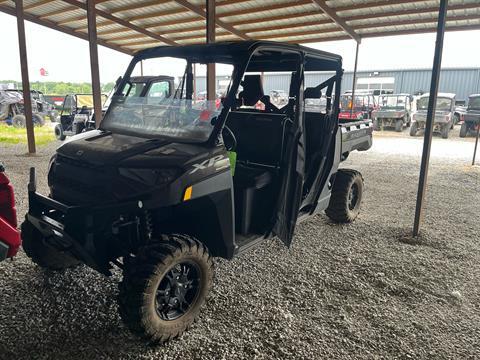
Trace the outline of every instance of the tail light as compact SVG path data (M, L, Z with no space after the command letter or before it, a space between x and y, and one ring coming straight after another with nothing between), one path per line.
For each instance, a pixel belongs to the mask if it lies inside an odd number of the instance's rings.
M17 221L14 196L13 188L5 174L4 169L2 165L0 165L0 216L9 224L14 228L18 227L17 226Z

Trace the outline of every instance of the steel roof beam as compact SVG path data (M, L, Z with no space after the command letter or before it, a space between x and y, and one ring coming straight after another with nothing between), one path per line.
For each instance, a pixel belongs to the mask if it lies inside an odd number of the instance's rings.
M329 7L324 0L312 0L314 4L315 4L329 17L340 27L353 39L359 43L361 42L361 37L356 33L355 32L352 27L348 25L345 21L336 14L336 11Z
M78 38L88 41L88 37L86 34L78 33L71 29L66 27L60 26L53 22L49 20L39 18L31 14L24 13L24 19L31 22L50 28L54 30L59 31ZM133 52L120 46L111 43L104 40L98 39L98 44L117 51L124 53L132 56ZM14 8L0 5L0 12L2 12L16 17Z
M96 12L98 16L100 16L106 19L110 20L130 29L144 34L162 42L169 45L176 45L175 42L162 36L152 32L145 29L113 15L101 10L97 10ZM86 4L76 0L62 0L65 2L83 9L86 10Z
M224 22L219 19L219 16L215 16L215 24L220 27L245 40L251 39L247 35ZM205 19L207 19L207 14L202 8L192 4L185 0L174 0L174 1Z

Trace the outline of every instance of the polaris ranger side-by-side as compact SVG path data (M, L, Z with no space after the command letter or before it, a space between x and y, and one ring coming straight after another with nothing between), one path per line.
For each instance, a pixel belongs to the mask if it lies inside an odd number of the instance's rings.
M469 96L467 108L465 113L461 121L460 137L466 137L470 133L475 133L480 125L480 94L474 94Z
M455 94L447 93L438 93L434 117L434 126L433 131L441 133L442 138L446 139L449 135L449 132L458 121L458 116L455 110ZM416 136L418 131L425 129L429 99L429 94L427 93L419 97L417 101L417 110L413 115L410 130L410 136Z
M50 161L48 176L50 196L36 193L35 169L31 170L29 186L29 210L21 229L25 251L40 267L61 269L83 263L108 276L114 266L123 269L123 279L120 285L119 306L122 319L131 330L152 342L163 342L179 335L196 319L212 285L213 269L212 257L231 258L275 235L289 247L297 223L323 210L334 222L351 222L357 217L363 194L363 178L358 171L337 168L352 150L368 150L372 143L372 125L370 120L357 121L341 126L338 122L342 61L340 56L296 45L261 41L249 41L173 47L159 47L141 51L136 54L118 86L99 129L78 135L60 147ZM167 59L177 68L186 69L173 97L124 97L124 90L140 60ZM218 108L214 101L197 101L193 96L194 83L193 66L214 64L233 69L226 95ZM277 107L264 95L261 75L263 71L291 73L288 101L283 107ZM314 87L304 88L304 74L313 71L334 72L333 76ZM304 102L308 98L320 99L323 93L327 101L321 111L305 111ZM265 105L261 111L255 107L259 100Z
M372 112L373 122L375 130L383 130L385 126L394 127L396 132L401 132L404 127L409 127L411 120L411 103L412 97L408 94L388 94L384 95L380 95L378 99L378 108Z

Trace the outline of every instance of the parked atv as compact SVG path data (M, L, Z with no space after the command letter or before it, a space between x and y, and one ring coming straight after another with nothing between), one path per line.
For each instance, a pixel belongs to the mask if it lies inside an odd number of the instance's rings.
M24 104L22 92L15 90L16 91L6 90L4 91L0 91L0 121L4 121L8 125L16 127L21 128L26 126L26 119L24 113ZM34 126L44 126L44 121L43 117L39 115L36 111L35 103L36 102L32 101L32 118Z
M386 127L394 127L396 132L401 132L404 127L409 127L411 120L411 96L408 94L390 94L386 95L379 95L378 108L372 112L373 122L375 130L382 130Z
M60 122L55 126L54 130L56 138L61 141L65 140L67 136L77 135L83 132L95 129L95 120L93 114L93 94L70 94L65 96L60 116ZM107 97L102 94L102 103L105 103Z
M480 94L474 94L469 96L468 105L466 111L461 122L460 137L466 137L470 133L476 132L480 124Z
M48 177L50 196L36 193L35 169L31 169L29 188L29 209L21 229L26 254L42 267L57 270L83 263L108 276L114 266L123 269L123 279L120 285L119 306L122 319L132 331L153 342L163 342L176 337L186 330L198 316L212 285L214 256L230 259L275 235L290 247L296 224L324 210L333 222L353 222L358 215L363 197L363 178L358 171L338 168L340 162L353 150L366 150L371 147L373 126L369 119L342 125L338 123L340 89L343 73L341 56L297 45L260 41L160 47L139 51L134 57L119 85L99 129L80 134L58 148L50 162ZM173 98L126 96L132 73L141 61L153 58L172 59L176 65L185 63L185 72ZM193 99L194 80L193 69L196 65L210 63L227 65L233 68L230 85L218 109L214 100L206 102ZM264 94L260 72L287 71L291 73L289 100L283 107L274 106ZM330 78L314 87L304 88L304 73L318 71L334 73ZM323 92L327 101L324 111L305 111L305 99L320 99ZM265 105L262 111L254 107L260 100Z
M459 121L455 118L458 116L455 110L455 94L445 93L439 93L438 92L434 118L434 131L441 133L442 138L446 139L449 135L449 131L455 126L453 125ZM410 129L410 135L415 137L419 130L423 130L425 129L427 114L429 99L429 94L428 93L419 97L417 101L417 110L412 117L412 123Z
M5 173L5 169L2 163L0 163L0 261L13 257L16 255L21 244L20 234L17 228L17 221L13 188L8 178Z
M340 103L340 108L339 121L343 122L347 122L360 120L365 119L372 119L372 113L376 106L376 101L373 95L364 94L354 95L355 99L356 100L352 101L352 95L345 94L341 96Z

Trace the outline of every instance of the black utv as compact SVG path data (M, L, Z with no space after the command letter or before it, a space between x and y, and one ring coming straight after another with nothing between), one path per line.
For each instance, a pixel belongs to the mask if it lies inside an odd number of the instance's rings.
M342 61L340 56L295 45L260 41L243 42L153 48L136 53L119 85L99 129L78 135L60 147L50 161L48 175L49 197L36 192L35 169L31 169L29 188L29 210L21 229L25 252L40 266L51 269L61 269L83 263L108 276L114 266L123 269L123 279L120 285L119 306L122 319L131 330L152 342L164 342L181 334L196 319L212 285L214 256L229 259L275 235L289 247L297 223L323 210L335 222L351 222L357 217L363 193L363 178L358 171L337 168L352 150L366 150L371 147L373 127L369 119L340 126L338 122ZM173 97L127 97L124 90L130 83L131 74L140 61L159 58L172 60L172 66L185 66L183 77ZM197 101L193 96L194 78L192 68L204 64L215 64L232 69L230 84L219 107L212 101ZM265 71L290 73L291 81L287 104L279 108L264 95L261 74ZM324 71L326 80L314 87L304 87L305 73ZM323 93L327 105L305 111L305 99L320 99ZM258 110L258 101L264 105Z

